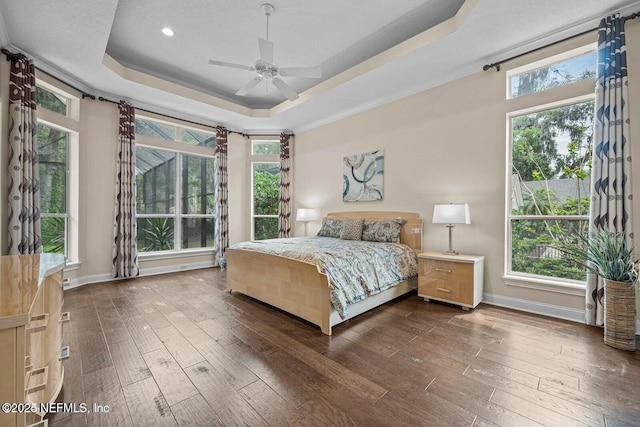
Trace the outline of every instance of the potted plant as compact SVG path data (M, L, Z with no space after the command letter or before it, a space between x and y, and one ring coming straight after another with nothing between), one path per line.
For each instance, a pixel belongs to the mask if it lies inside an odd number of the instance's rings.
M602 230L592 233L592 237L588 239L580 235L578 242L569 243L565 242L558 245L558 249L565 254L573 261L585 267L588 271L601 277L604 282L604 340L605 344L621 349L635 351L636 347L635 333L636 325L636 289L639 279L639 262L633 256L633 248L629 248L623 233L614 233Z

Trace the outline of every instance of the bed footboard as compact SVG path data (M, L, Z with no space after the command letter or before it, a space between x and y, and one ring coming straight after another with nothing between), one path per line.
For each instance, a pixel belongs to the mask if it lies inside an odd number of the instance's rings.
M331 305L329 297L329 284L327 276L319 272L315 265L283 257L251 251L238 249L227 249L226 253L227 265L227 290L236 291L281 309L319 326L324 334L331 335L331 327L330 323Z

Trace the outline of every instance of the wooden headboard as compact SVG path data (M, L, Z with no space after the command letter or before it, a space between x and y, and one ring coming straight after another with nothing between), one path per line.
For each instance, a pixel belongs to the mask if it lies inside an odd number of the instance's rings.
M406 221L401 228L400 241L413 249L418 253L422 253L423 220L419 218L417 213L405 212L369 211L353 211L351 212L340 212L328 213L326 217L341 219L358 219L363 218L367 221L376 221L402 219Z

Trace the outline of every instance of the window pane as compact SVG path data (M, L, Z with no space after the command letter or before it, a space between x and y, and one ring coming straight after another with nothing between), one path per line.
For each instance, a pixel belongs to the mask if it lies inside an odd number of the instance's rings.
M278 237L278 217L255 217L254 220L254 240L260 240L276 238Z
M41 235L43 250L43 252L50 253L65 254L66 230L66 218L60 217L49 217L43 216L41 219Z
M42 88L36 85L36 103L39 108L43 108L57 113L66 116L67 114L68 99L64 97Z
M578 235L586 236L588 232L588 220L512 220L512 261L511 268L513 272L525 273L551 277L570 279L584 281L586 277L586 272L584 268L566 258L556 247L559 240L568 241L579 243Z
M204 147L215 148L216 142L216 137L215 135L182 128L180 131L180 137L179 141L187 144L199 146Z
M253 202L254 215L278 215L279 211L279 185L280 181L279 167L279 163L253 163Z
M66 156L68 133L39 123L38 128L38 147L39 169L41 208L41 212L46 213L66 213Z
M136 198L136 212L139 214L170 214L174 213L175 199L175 160L176 154L173 152L138 146L136 149L136 183L137 187Z
M182 249L193 248L197 248L214 247L214 218L182 218Z
M581 80L595 77L597 61L596 52L592 52L587 54L573 58L510 77L510 97L513 98L572 83Z
M512 215L587 215L589 203L591 160L591 151L593 128L593 102L586 102L512 118Z
M256 140L252 142L252 155L279 155L280 151L280 145L279 141L260 141Z
M174 250L174 218L137 218L137 228L138 234L137 238L138 250L141 252L147 252L169 250Z
M137 135L143 135L170 141L176 141L176 127L171 125L166 124L145 119L135 118L135 131Z
M215 210L214 191L215 187L214 182L215 178L214 163L214 159L205 157L188 155L182 155L182 213L187 214L213 214Z

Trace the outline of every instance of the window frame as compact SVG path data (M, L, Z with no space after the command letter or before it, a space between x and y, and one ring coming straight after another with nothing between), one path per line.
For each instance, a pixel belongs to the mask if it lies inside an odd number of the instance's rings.
M249 166L248 168L250 177L249 179L250 189L249 193L250 197L249 203L250 209L250 240L255 240L255 218L279 218L279 214L273 215L259 215L255 214L255 202L254 193L255 189L254 180L254 165L261 164L274 164L280 167L279 140L277 136L261 136L259 137L251 137L249 140ZM267 143L270 142L278 144L278 154L265 155L259 154L253 154L254 143Z
M80 98L67 89L65 85L56 81L49 76L36 70L36 87L44 90L66 100L66 114L61 114L55 111L47 109L41 105L37 105L37 125L43 125L66 133L65 150L65 213L56 213L40 212L41 218L53 218L60 217L64 218L64 237L65 241L63 254L66 262L66 270L76 269L80 267L78 218L79 210L79 130Z
M148 214L138 213L136 208L136 221L140 218L171 218L173 222L173 235L174 244L172 249L157 251L139 251L139 259L154 259L181 256L188 256L214 253L216 246L211 246L195 248L182 248L182 219L193 218L209 219L215 221L215 211L210 214L182 214L182 165L184 156L199 157L210 159L215 163L216 159L215 152L215 147L207 147L189 144L178 140L182 129L191 129L204 134L211 134L215 139L216 133L215 129L204 126L185 125L179 121L170 121L158 118L151 114L144 114L136 114L137 118L172 126L176 127L176 140L172 141L136 133L136 148L140 147L155 150L162 150L174 153L175 165L173 176L175 187L173 209L173 213L158 214L154 213ZM215 181L215 172L212 177Z
M514 100L526 97L534 96L537 94L558 89L568 85L578 83L582 80L572 82L562 85L553 87L543 90L519 96L511 96L511 78L515 76L525 74L532 71L564 62L585 55L597 52L597 43L591 43L574 48L540 60L507 70L505 82L506 100Z
M559 278L512 271L512 224L514 220L523 220L527 219L542 220L588 220L588 212L584 215L512 215L512 199L514 190L512 177L513 165L513 135L512 118L596 100L594 93L575 96L562 98L561 100L536 105L518 110L507 112L506 117L506 130L507 134L505 180L506 185L505 198L505 235L504 242L505 246L503 279L506 285L553 292L563 294L583 296L586 289L585 281ZM555 91L559 88L553 88L548 91ZM513 99L525 98L524 96Z

